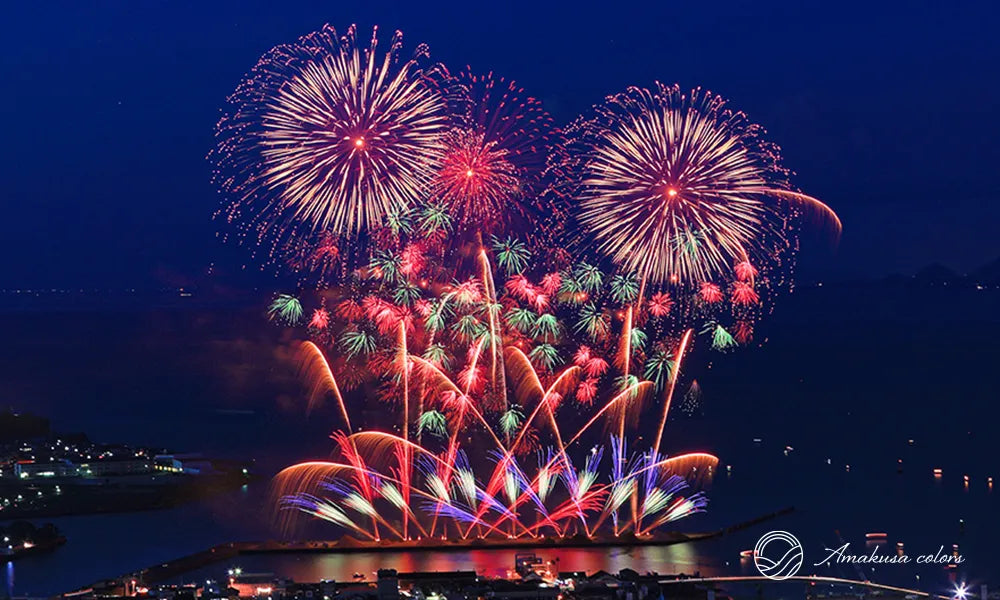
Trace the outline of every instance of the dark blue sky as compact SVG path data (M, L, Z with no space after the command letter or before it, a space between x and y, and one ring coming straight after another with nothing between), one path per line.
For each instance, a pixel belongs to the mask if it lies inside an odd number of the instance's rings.
M401 4L325 2L23 2L3 9L4 30L0 67L3 142L0 146L0 286L102 286L182 284L197 280L212 261L231 270L241 263L245 253L216 242L211 215L217 203L205 158L224 99L265 50L330 23L341 30L351 23L403 29L409 48L421 41L429 43L433 57L455 68L468 64L516 79L563 123L609 93L658 80L708 88L725 96L768 129L771 139L783 146L786 165L798 173L794 183L838 210L846 228L836 255L813 242L806 265L815 274L850 276L908 272L936 260L965 271L1000 256L998 195L1000 77L999 9L989 2L839 2L835 3L697 2L618 2L589 6L573 2L414 2Z

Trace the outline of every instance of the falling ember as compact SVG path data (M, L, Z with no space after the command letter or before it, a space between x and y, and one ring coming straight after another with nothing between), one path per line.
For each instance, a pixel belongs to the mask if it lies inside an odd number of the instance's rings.
M684 396L681 409L684 413L690 416L700 409L701 403L702 392L697 380L693 380ZM731 468L728 466L727 470Z

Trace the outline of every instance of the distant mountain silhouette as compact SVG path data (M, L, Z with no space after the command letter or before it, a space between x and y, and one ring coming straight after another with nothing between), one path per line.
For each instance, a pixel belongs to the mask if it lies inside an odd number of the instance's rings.
M922 268L915 273L914 279L921 283L934 284L952 284L957 283L963 278L953 270L939 263L935 263Z
M980 283L991 284L1000 284L1000 257L984 265L974 271L972 277Z
M921 268L911 275L905 275L898 273L892 273L878 280L882 285L897 286L901 285L909 287L942 286L968 288L984 286L988 288L1000 287L1000 257L966 274L960 274L953 269L940 263L933 263Z

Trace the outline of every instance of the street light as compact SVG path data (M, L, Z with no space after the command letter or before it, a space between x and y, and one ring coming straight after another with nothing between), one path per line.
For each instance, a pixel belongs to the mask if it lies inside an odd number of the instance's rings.
M957 600L966 600L968 596L968 587L963 583L956 585L954 598Z

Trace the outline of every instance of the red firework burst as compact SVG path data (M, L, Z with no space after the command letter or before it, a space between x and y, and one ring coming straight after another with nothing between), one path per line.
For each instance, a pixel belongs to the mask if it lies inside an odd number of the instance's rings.
M721 301L723 297L721 290L718 285L709 282L705 282L701 284L699 291L699 295L702 300L707 303L713 304Z
M668 315L673 305L673 302L669 294L664 292L657 292L650 297L648 304L648 309L650 314L655 317L662 317Z
M539 214L537 203L553 129L552 119L537 100L528 96L516 84L490 74L483 76L472 75L467 69L453 80L465 93L465 111L460 128L446 136L443 163L433 183L432 201L444 205L459 227L496 232L524 216Z
M483 133L460 131L447 136L445 141L446 149L441 169L433 182L434 201L444 203L449 212L460 225L479 224L496 220L519 191L519 180L516 169L508 159L507 153L494 142L487 142Z
M579 383L576 393L576 397L579 402L585 405L589 405L592 404L598 393L598 380L595 378L586 378Z
M758 304L760 300L759 296L751 284L743 281L738 281L733 283L732 296L732 300L735 305L749 305Z
M756 278L758 271L749 261L741 261L735 265L734 272L739 280L751 282Z
M329 326L330 320L330 314L326 309L322 308L314 309L309 325L309 327L319 330L324 330Z
M753 326L752 322L744 320L737 321L733 329L733 335L737 342L741 344L746 344L753 338Z

